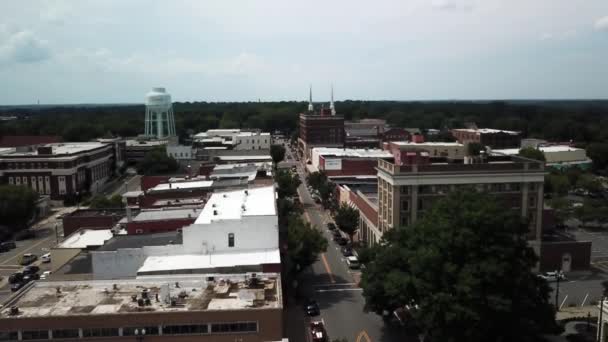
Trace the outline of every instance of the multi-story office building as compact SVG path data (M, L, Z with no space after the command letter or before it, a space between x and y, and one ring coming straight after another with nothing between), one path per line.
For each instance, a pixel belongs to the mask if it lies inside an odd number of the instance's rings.
M399 158L395 157L395 163L379 159L378 166L378 229L382 232L411 224L422 217L433 205L436 201L452 191L469 191L473 189L493 193L505 202L505 207L516 210L529 221L530 230L527 238L537 247L541 238L543 203L544 163L516 157L500 157L494 160L490 159L475 163L468 163L472 161L465 157L465 163L431 163L427 152L402 152Z
M343 147L345 142L344 123L344 119L342 116L332 115L330 109L321 109L320 113L310 112L300 114L298 148L298 153L306 158L310 158L312 148L317 147Z
M87 192L97 193L114 171L116 159L115 145L97 142L80 142L76 143L60 143L4 149L0 152L0 177L4 183L28 186L42 195L48 195L54 200L61 200L69 196Z
M271 138L270 133L260 132L259 130L253 131L244 131L240 129L211 129L204 132L196 134L193 138L196 145L203 148L208 147L223 148L229 150L269 150L271 143Z
M98 281L34 282L4 305L0 312L0 341L48 340L57 341L78 340L106 342L119 340L130 341L177 341L252 342L281 341L283 332L282 323L282 290L280 276L275 273L242 273L238 274L209 274L202 276L190 276L150 277L141 279Z

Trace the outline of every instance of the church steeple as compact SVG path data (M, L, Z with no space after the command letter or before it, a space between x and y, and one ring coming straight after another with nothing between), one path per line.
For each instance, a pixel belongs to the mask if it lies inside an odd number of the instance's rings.
M308 110L309 112L313 112L314 110L314 108L312 100L312 85L310 85L309 90L309 99Z

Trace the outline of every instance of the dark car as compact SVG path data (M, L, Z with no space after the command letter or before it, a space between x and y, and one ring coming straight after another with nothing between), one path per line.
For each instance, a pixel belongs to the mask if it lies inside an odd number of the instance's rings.
M0 251L8 251L12 249L16 248L16 245L14 241L8 241L0 243Z
M307 315L310 316L317 316L320 314L320 310L317 302L313 300L308 300L305 305L304 307Z
M15 272L9 276L8 280L10 284L14 284L20 282L22 282L24 276L23 273L19 272Z
M40 279L40 275L38 274L27 274L29 275L24 275L23 279L23 283L29 283L31 281Z
M339 232L335 231L334 230L333 236L333 240L336 241L337 241L342 238L342 236Z
M21 289L25 284L24 282L19 282L11 284L11 291L15 292Z
M342 248L341 251L343 255L344 256L346 257L353 256L353 251L351 247L350 246L346 246Z
M327 228L332 231L336 230L336 228L337 228L335 224L331 222L330 222L328 223L327 224Z
M348 244L348 239L343 237L339 237L341 238L336 239L337 244L341 246L344 246Z
M23 270L23 274L26 275L31 274L35 274L39 272L40 268L37 266L26 266Z
M314 321L310 323L310 331L312 339L313 342L327 342L328 340L326 330L324 326L324 322L322 321Z

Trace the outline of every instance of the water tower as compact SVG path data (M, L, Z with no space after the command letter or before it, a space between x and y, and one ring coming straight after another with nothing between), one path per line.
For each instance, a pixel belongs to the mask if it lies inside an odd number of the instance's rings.
M172 103L170 94L166 92L165 88L160 87L156 88L153 88L152 91L146 94L145 103L146 107L145 126L145 135L158 138L158 139L175 136L176 134L174 116L172 108Z

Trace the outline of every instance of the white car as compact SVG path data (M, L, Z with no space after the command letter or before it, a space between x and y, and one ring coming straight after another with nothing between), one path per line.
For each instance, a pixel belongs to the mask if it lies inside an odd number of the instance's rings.
M44 263L50 263L51 261L51 257L50 253L47 253L41 256L41 261Z
M346 258L346 261L349 268L354 269L358 269L360 268L360 264L357 257L355 256L350 256Z
M47 271L43 272L40 276L40 280L44 280L48 279L51 273L51 271Z

